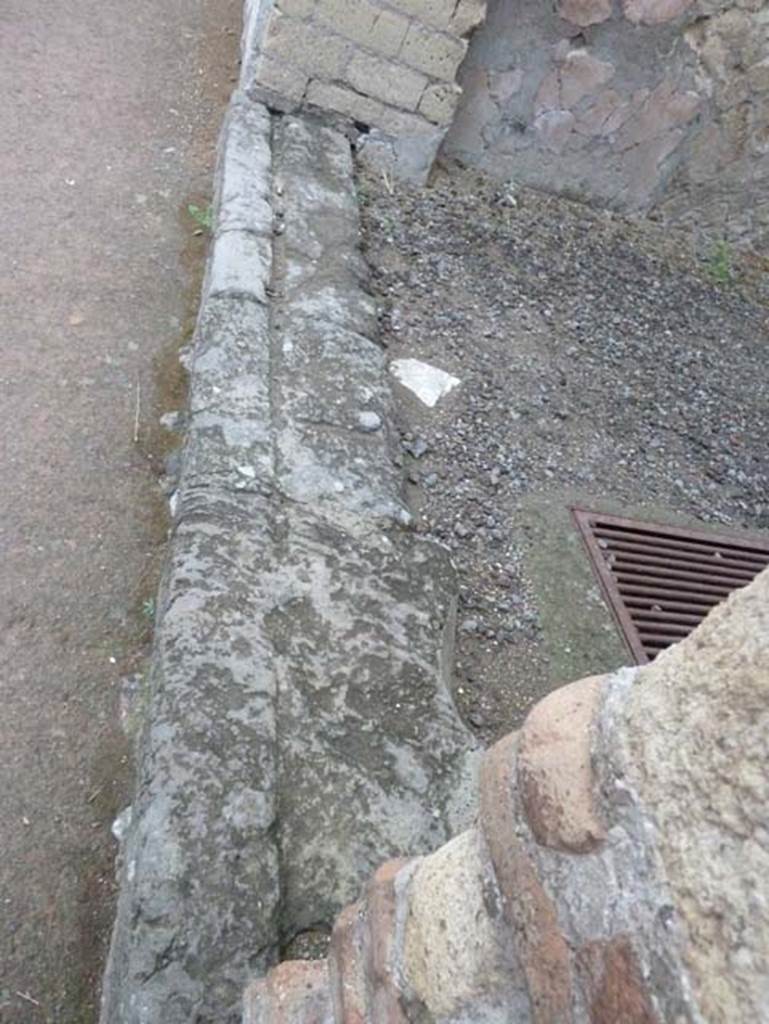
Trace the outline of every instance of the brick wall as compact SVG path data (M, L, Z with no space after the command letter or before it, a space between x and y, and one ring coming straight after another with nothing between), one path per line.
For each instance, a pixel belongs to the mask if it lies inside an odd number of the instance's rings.
M484 19L486 0L252 0L247 4L242 86L249 96L282 110L316 108L339 115L371 130L362 149L375 152L380 163L389 161L397 174L415 180L424 180L451 121L461 92L454 81L473 29Z

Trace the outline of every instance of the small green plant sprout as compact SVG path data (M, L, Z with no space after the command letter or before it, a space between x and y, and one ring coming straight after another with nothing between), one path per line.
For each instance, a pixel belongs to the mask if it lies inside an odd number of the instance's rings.
M195 222L204 230L210 232L213 225L213 206L209 203L205 208L192 203L187 206L188 212Z
M713 245L707 267L709 273L713 280L720 284L728 284L732 282L734 278L734 273L732 263L732 254L731 249L727 241L722 239Z
M142 606L142 611L145 618L150 621L154 620L155 612L155 599L151 597L143 601Z

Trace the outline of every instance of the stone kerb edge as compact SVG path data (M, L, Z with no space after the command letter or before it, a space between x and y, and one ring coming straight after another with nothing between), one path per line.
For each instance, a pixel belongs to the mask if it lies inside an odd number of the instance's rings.
M254 570L248 563L265 542L264 485L269 472L269 403L257 384L267 367L269 338L266 306L272 259L270 193L270 114L237 92L228 107L220 137L215 177L214 226L191 357L189 411L178 491L173 506L173 526L159 598L160 612L153 644L150 692L142 730L137 742L137 790L132 808L120 818L125 825L118 858L119 896L108 961L104 970L101 1024L181 1024L191 1006L237 1005L243 975L261 948L266 968L278 943L272 894L278 892L278 860L270 848L271 760L254 750L254 777L262 777L263 791L226 783L227 766L209 743L205 749L194 741L205 702L196 710L192 699L198 673L215 660L224 638L204 626L230 587L252 589ZM224 671L239 677L246 698L260 701L270 686L255 609L261 599L257 587L240 616L227 618L222 628L253 649L255 662L249 667L229 658ZM213 946L206 951L215 922L231 915L230 899L254 901L240 925L230 929L228 963L215 988L207 988L205 976ZM259 882L251 868L237 873L232 863L233 831L257 829ZM266 734L257 742L250 723L239 725L230 745L271 749L269 732L275 727L268 714L258 725ZM192 761L200 784L187 802L183 797ZM228 796L222 805L215 794L224 786ZM245 811L255 799L263 811Z

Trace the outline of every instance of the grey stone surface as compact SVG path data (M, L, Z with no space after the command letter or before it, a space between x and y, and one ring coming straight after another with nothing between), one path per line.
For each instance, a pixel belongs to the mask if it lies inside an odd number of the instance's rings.
M285 524L293 539L283 565L284 578L294 583L271 618L279 684L278 711L282 737L278 812L283 890L281 921L286 935L332 919L384 857L429 850L465 823L472 796L473 754L452 702L448 684L454 633L453 574L445 551L396 531L368 531L358 536L301 512Z
M367 271L359 249L359 222L350 145L343 135L321 125L289 116L276 128L276 147L280 164L277 204L283 215L286 231L276 240L274 334L277 373L274 384L277 439L277 476L282 490L299 503L321 502L325 509L372 514L397 519L406 514L400 498L400 477L390 455L387 429L366 434L357 429L360 408L371 409L387 421L392 408L382 348L376 341L376 308L364 286Z
M244 95L235 93L230 104L220 137L221 169L217 182L218 192L215 201L218 211L217 232L239 230L265 235L272 231L272 209L270 200L272 156L270 144L271 126L269 112L261 105L250 102Z
M272 125L264 109L236 95L220 146L214 239L192 356L188 424L175 509L169 562L159 600L156 642L145 694L137 793L123 841L121 895L104 991L102 1024L228 1024L239 1018L239 997L249 975L262 973L284 946L305 929L326 927L383 855L434 848L467 823L477 750L454 708L449 685L454 627L455 578L445 549L412 535L389 445L391 403L373 300L366 290L349 142L323 124L289 118ZM380 430L360 430L361 411L378 416ZM281 230L267 230L267 204Z
M259 46L264 33L264 28L275 5L275 0L244 0L243 30L241 38L241 59L240 86L246 93L254 79L256 66L259 54Z
M282 730L280 829L284 886L283 926L287 934L332 918L385 853L431 848L437 834L449 835L462 815L463 787L472 777L470 744L453 705L448 687L454 627L454 579L446 552L403 531L409 516L401 499L401 480L390 453L391 398L382 350L375 340L375 309L364 287L365 267L358 251L359 223L349 143L342 135L318 123L290 117L276 129L276 183L287 229L276 242L274 324L274 379L277 479L281 492L295 503L284 520L288 540L280 562L286 578L296 582L274 619L280 682L279 712ZM362 405L376 412L385 429L361 433L357 420Z
M404 134L396 137L389 133L375 128L360 138L357 147L359 157L364 164L378 171L384 170L399 179L407 181L415 185L423 185L427 182L429 175L446 134L446 128L433 128L419 135Z
M264 498L214 489L199 492L180 514L171 549L171 562L160 599L161 613L145 707L146 726L140 741L139 776L131 823L122 852L122 884L112 951L104 986L103 1022L233 1021L245 973L271 961L277 939L278 853L274 835L276 762L275 739L275 683L264 625L265 581L261 573L271 534Z

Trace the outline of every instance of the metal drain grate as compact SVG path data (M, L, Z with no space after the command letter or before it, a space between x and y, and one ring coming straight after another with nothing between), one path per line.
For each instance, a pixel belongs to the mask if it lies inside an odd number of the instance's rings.
M619 518L574 508L573 513L607 600L637 663L649 662L662 650L687 636L706 616L710 610L735 590L750 583L769 563L769 541L753 538L746 539Z

